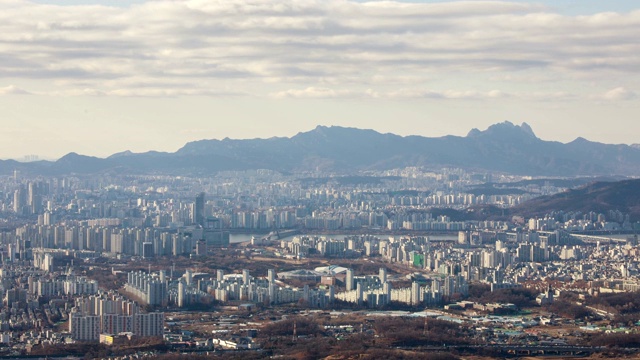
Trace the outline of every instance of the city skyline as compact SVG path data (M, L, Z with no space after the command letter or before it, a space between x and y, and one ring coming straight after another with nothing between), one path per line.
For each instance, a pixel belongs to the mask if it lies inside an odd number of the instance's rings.
M101 157L124 151L175 151L188 142L204 139L289 137L320 125L354 127L386 133L432 137L467 134L473 127L481 129L506 120L516 123L528 122L541 139L568 142L578 137L605 143L637 143L634 133L640 63L636 35L640 27L640 7L630 1L601 2L589 1L455 1L368 2L356 1L290 1L279 5L271 1L214 3L193 1L62 1L14 1L4 2L0 66L0 106L4 111L5 127L0 140L0 158L20 159L32 153L51 160L72 152Z

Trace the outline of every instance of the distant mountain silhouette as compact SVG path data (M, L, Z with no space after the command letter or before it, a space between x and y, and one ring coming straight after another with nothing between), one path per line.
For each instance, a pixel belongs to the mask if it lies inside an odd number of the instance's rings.
M510 209L509 213L515 215L522 215L526 217L543 216L555 210L572 211L580 211L584 213L591 211L599 213L605 213L611 210L618 210L624 213L630 214L632 222L640 220L640 179L613 182L597 182L564 192L549 196L544 196L533 199Z
M193 175L211 174L223 170L268 169L285 172L308 170L351 172L358 170L381 170L411 166L438 167L448 166L483 171L496 171L514 174L547 176L640 175L640 148L624 145L607 145L579 138L567 144L539 139L528 124L514 125L508 121L491 126L483 131L473 128L466 137L448 136L435 138L382 134L375 131L333 126L319 126L309 132L302 132L290 138L278 137L266 139L224 140L203 140L190 142L174 153L152 152L140 153L122 152L103 159L71 153L55 162L18 163L12 160L0 161L0 173L10 174L14 169L38 174L101 173L107 172L122 173Z

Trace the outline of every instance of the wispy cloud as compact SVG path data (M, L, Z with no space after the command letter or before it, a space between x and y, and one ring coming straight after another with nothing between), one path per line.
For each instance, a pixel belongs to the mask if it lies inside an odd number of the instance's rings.
M0 95L25 95L32 94L26 90L25 90L14 85L8 85L10 86L0 87Z
M559 102L566 102L575 101L580 99L580 95L561 91L551 92L505 92L498 90L483 91L467 90L442 90L419 88L405 88L389 91L377 91L373 89L360 90L356 91L323 87L309 87L301 89L290 89L283 91L276 92L269 94L274 98L304 98L327 99L343 98L358 99L419 100L465 100L474 101L508 99L522 100L526 101ZM622 94L617 94L621 90L614 89L610 100L622 100ZM602 95L589 95L590 98L602 98Z
M627 89L623 87L617 87L606 92L602 95L602 99L615 101L616 100L632 100L637 98L637 94L634 92Z
M425 91L423 82L438 76L461 79L478 74L507 83L524 78L534 88L538 79L605 76L623 80L640 68L640 43L636 40L640 29L640 11L620 14L606 13L587 16L562 16L538 5L500 1L463 1L436 3L368 2L337 0L240 1L156 0L128 7L40 5L26 1L13 0L3 3L0 21L0 76L20 80L45 79L60 86L43 91L55 94L121 96L223 96L243 94L294 98L371 97L374 93L390 98L492 99L508 96L510 89ZM624 100L629 94L614 91L604 97L610 100Z
M312 87L308 87L304 89L291 89L284 91L273 93L271 97L278 98L337 98L354 97L354 96L361 97L357 94L347 90L338 90L327 88Z

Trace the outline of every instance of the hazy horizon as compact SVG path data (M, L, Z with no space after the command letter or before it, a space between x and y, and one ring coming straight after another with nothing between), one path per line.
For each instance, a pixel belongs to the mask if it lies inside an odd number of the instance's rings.
M603 143L636 144L640 58L640 3L629 1L403 1L391 2L335 0L320 1L292 0L286 2L229 0L225 2L191 1L10 0L1 4L0 104L5 125L0 136L0 159L20 159L29 154L52 160L71 152L102 158L126 150L137 152L155 151L174 152L188 142L205 139L289 137L324 124L375 130L382 133L436 137L448 135L464 136L473 128L484 129L498 122L528 123L541 139L566 143L580 137Z
M248 140L257 139L280 138L290 138L300 133L304 133L312 131L319 127L325 125L317 125L314 128L299 132L290 136L282 136L243 138L220 138L198 139L192 141L213 140L222 140L226 139L235 140ZM40 161L38 160L55 161L61 157L56 158L43 156L39 156L38 154L29 154L19 158L2 158L2 160L15 160L21 162ZM123 149L123 150L104 155L86 154L73 151L63 154L62 157L71 153L76 153L82 155L101 158L105 158L116 154L126 152L139 153L143 153L151 151L159 151L161 150L153 149L138 152L127 149ZM446 134L442 136L453 136L466 137L470 131L476 129L484 132L488 128L471 128L464 134ZM415 134L405 134L407 135L396 134L392 132L382 132L375 129L356 128L361 130L373 130L382 134L392 134L402 136L422 136ZM526 123L516 123L506 120L490 125L491 126L508 122L518 127L519 127ZM554 139L545 139L540 137L534 128L532 128L534 135L544 141L559 141ZM161 151L161 152L173 153L177 151L189 142L181 145L177 148L173 150ZM640 143L633 143L631 144L620 144L623 145L637 145ZM38 158L34 160L28 157L37 156ZM328 127L336 126L341 127L340 125L329 125ZM577 136L574 140L582 136ZM354 128L356 127L345 127L348 128ZM561 142L565 144L569 142ZM619 144L611 144L614 145L621 145ZM592 139L586 139L590 141Z

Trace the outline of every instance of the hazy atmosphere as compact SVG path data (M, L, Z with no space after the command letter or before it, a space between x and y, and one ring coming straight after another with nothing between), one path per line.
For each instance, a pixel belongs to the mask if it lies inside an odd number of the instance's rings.
M0 359L241 360L275 359L338 360L640 359L640 40L640 2L591 0L487 1L396 0L0 0L0 294Z
M640 71L640 5L633 1L346 1L342 0L236 1L36 1L4 0L0 6L0 104L4 126L0 136L0 156L18 159L30 154L53 159L72 151L102 157L121 151L175 151L190 140L290 136L322 124L366 128L403 135L443 136L449 134L464 136L469 130L508 120L516 123L527 122L542 139L567 142L581 136L593 141L630 144L636 142Z

